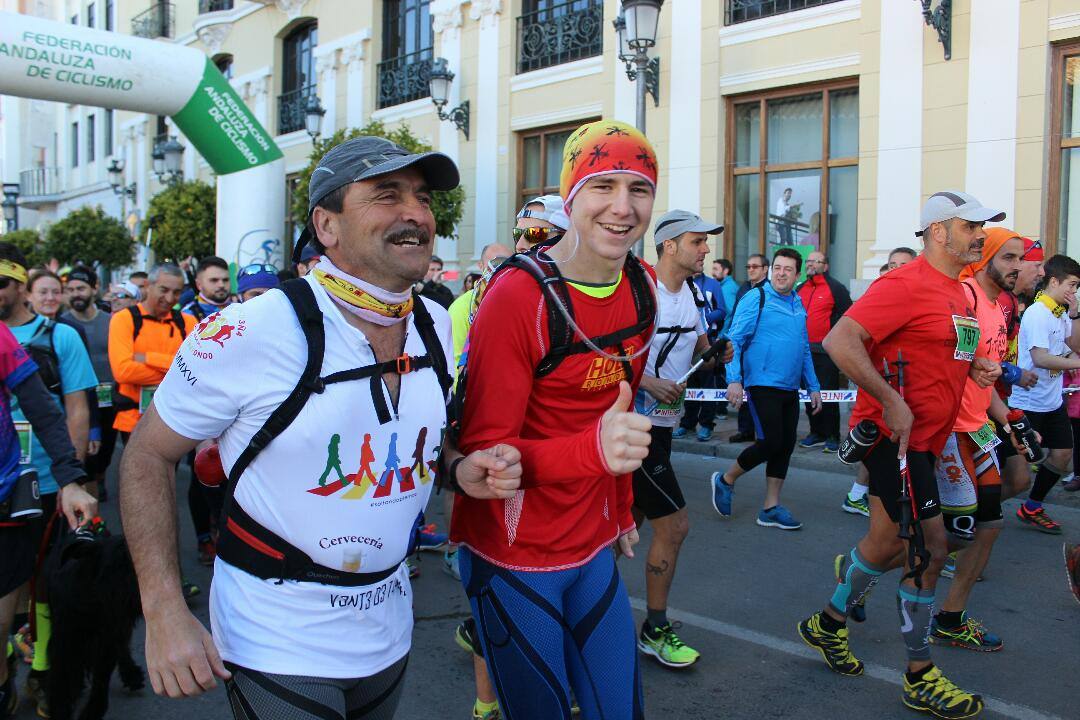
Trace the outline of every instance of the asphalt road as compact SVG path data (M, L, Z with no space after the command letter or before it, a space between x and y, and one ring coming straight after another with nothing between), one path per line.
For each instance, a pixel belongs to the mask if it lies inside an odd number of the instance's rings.
M895 578L881 581L868 602L869 621L853 628L852 649L868 666L861 678L835 676L795 633L796 622L822 607L832 590L832 558L861 538L867 520L838 510L850 482L849 474L804 468L821 464L797 456L782 500L806 526L796 533L758 527L753 521L764 492L760 470L740 479L735 498L735 517L725 522L715 514L708 500L707 476L730 460L679 453L674 462L690 507L691 531L682 552L670 604L669 617L683 623L681 637L702 653L702 660L688 671L672 672L646 659L642 664L648 718L894 718L919 717L899 703L900 672L904 658L895 606ZM987 697L986 718L1079 718L1080 608L1066 589L1061 550L1062 539L1023 528L1009 515L984 580L974 590L969 610L1005 640L1002 652L986 654L951 648L934 648L935 659L952 680ZM469 611L459 584L443 572L439 555L424 553L420 576L414 583L417 629L399 719L468 718L472 700L471 658L452 642L453 628ZM221 688L200 698L180 701L155 697L149 690L130 696L114 677L109 718L226 720L231 718ZM209 572L195 563L189 518L182 509L187 574L205 590L191 605L197 616L206 623ZM639 620L643 615L644 582L642 558L650 536L646 526L637 559L619 561ZM1066 528L1066 537L1080 540L1080 510L1065 505L1047 508ZM105 517L116 523L116 501L104 503ZM428 517L441 523L440 502L434 501ZM142 630L140 626L135 657L142 658ZM34 717L24 702L17 717Z

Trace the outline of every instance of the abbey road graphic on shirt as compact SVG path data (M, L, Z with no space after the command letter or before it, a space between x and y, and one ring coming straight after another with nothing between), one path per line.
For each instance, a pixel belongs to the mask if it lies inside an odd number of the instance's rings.
M398 450L399 434L395 432L390 435L380 461L375 452L371 434L364 433L360 454L359 466L355 472L345 474L343 470L340 455L342 436L335 433L328 441L326 448L326 462L316 487L309 489L309 493L324 497L335 497L345 500L359 500L369 496L373 499L385 498L395 494L402 494L415 491L417 480L422 486L432 482L436 475L436 460L424 461L424 451L429 429L423 426L418 432L410 459L412 463L404 468Z

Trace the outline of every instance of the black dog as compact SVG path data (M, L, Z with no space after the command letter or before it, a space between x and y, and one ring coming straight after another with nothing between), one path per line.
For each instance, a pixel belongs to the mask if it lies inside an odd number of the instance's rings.
M107 710L110 677L117 666L123 686L132 691L145 687L143 672L131 657L130 642L134 628L142 612L136 576L126 542L121 535L109 535L104 531L91 532L81 530L63 538L54 549L47 572L52 633L48 646L49 671L48 694L51 717L55 720L70 720L75 717L77 703L89 677L91 684L88 700L78 718L82 720L102 720Z

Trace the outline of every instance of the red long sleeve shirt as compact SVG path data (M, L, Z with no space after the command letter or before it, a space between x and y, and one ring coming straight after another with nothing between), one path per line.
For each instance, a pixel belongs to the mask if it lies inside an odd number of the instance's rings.
M623 365L590 352L568 356L550 375L536 379L534 369L550 349L545 300L535 279L517 269L502 272L488 289L469 335L466 389L460 449L466 453L504 442L521 450L523 470L522 489L510 500L480 500L465 496L456 497L450 536L493 564L516 570L557 570L580 566L633 527L631 475L613 476L604 462L599 441L600 418L617 400L619 382L624 379ZM586 334L594 338L633 325L637 319L628 279L624 275L616 291L606 298L595 298L569 287L575 320ZM628 355L647 347L651 329L623 343ZM647 358L645 353L631 362L635 392Z
M807 314L807 325L809 343L822 343L824 338L831 329L831 318L835 304L833 293L824 276L819 274L811 277L797 290Z

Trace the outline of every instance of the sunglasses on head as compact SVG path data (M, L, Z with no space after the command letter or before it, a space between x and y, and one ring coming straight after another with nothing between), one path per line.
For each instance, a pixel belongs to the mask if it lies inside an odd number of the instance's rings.
M279 271L277 267L273 265L267 264L253 263L244 267L238 271L238 276L242 276L253 275L265 272L274 274L276 275Z
M1021 255L1021 260L1026 259L1027 255L1036 250L1041 250L1043 247L1038 239L1032 242L1032 246L1026 250L1022 256Z
M536 226L521 228L514 227L512 231L515 242L520 241L523 236L528 243L533 244L561 237L564 234L562 230L555 228L547 228Z

